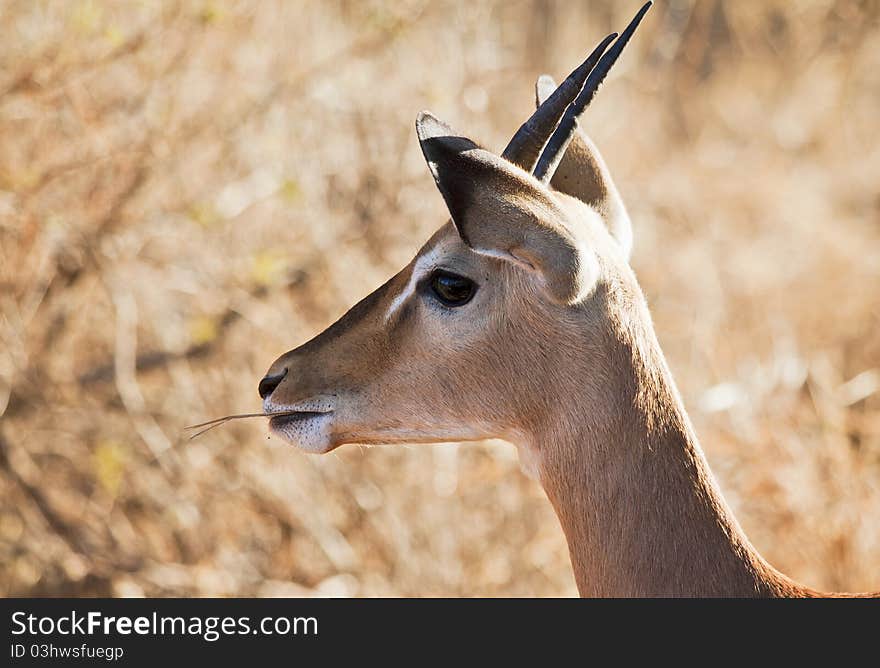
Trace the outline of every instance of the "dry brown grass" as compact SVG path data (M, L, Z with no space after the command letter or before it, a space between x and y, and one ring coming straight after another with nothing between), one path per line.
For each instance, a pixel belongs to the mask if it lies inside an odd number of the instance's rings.
M128 2L7 0L0 7L0 559L0 594L225 595L574 595L564 538L540 487L521 475L513 448L505 444L341 450L324 458L306 457L265 436L264 425L237 423L187 443L181 427L216 415L258 409L257 381L275 357L316 333L405 262L444 217L442 202L422 162L412 126L417 110L428 108L497 149L531 109L532 82L542 70L562 75L610 28L622 26L636 7L630 3L480 2ZM588 128L604 152L633 215L637 243L633 262L652 306L658 333L724 492L753 541L772 563L809 585L831 589L880 589L880 6L876 1L752 2L659 2L589 113Z

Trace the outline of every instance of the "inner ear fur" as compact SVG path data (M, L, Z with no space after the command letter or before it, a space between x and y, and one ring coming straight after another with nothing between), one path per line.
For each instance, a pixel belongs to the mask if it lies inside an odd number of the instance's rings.
M566 214L546 187L525 171L453 131L450 127L424 111L417 119L417 130L422 150L454 223L463 241L477 252L515 262L540 273L553 298L562 303L574 303L594 280L590 258L566 222Z
M627 258L630 256L632 244L632 230L629 216L604 160L595 145L579 125L550 183L553 189L577 198L595 210L603 220L611 235L615 239ZM538 106L551 95L558 85L549 75L542 75L536 82L536 105Z

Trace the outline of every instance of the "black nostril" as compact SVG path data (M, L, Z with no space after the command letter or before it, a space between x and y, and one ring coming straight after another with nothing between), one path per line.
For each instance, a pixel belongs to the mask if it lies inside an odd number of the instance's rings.
M285 377L287 373L286 367L281 373L274 375L267 375L260 381L258 389L260 397L264 399L270 395L275 390Z

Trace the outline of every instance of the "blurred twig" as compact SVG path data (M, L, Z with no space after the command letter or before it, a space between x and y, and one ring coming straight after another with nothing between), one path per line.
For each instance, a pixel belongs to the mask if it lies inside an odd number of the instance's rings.
M152 416L147 412L144 398L137 381L136 373L137 324L137 305L131 294L117 286L111 286L116 313L116 328L114 364L116 385L120 397L138 433L149 448L158 463L168 471L168 457L172 455L172 444ZM176 458L171 457L171 461L176 463Z
M80 555L86 555L89 551L87 546L78 533L76 528L67 523L54 509L39 487L28 482L13 466L9 456L11 446L2 431L0 429L0 467L33 504L36 509L52 530L67 546L73 552Z

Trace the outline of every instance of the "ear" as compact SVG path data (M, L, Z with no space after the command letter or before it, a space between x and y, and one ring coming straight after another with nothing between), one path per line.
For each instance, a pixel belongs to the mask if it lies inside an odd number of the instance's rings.
M422 150L454 223L463 241L476 252L519 264L541 275L551 295L556 301L567 304L577 301L595 282L596 262L589 250L585 250L565 224L566 217L549 190L531 175L509 162L481 148L469 139L459 135L428 112L418 115L416 126Z
M622 200L612 180L607 167L595 145L578 124L574 135L551 181L551 185L554 189L579 199L598 212L605 222L611 235L615 238L627 258L630 256L632 244L632 230L630 220ZM536 102L538 106L551 95L558 85L549 75L542 75L536 82Z

